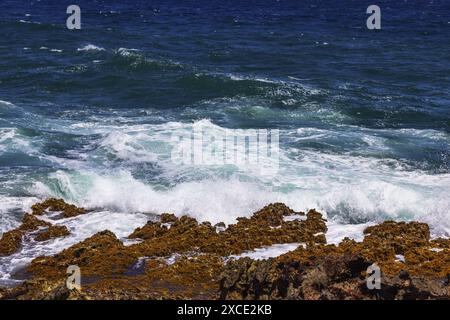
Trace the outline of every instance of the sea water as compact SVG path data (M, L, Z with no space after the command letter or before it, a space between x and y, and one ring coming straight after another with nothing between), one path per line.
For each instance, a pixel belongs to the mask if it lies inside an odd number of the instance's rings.
M74 31L65 28L66 8L61 1L18 1L2 0L0 9L0 233L18 226L23 215L34 202L56 196L94 211L89 215L61 220L72 231L70 236L41 243L29 243L13 256L0 259L0 274L3 279L38 255L55 253L101 230L109 229L122 238L161 212L190 215L201 221L233 223L237 217L247 216L271 202L283 202L297 211L315 208L327 216L329 227L328 242L335 243L347 236L360 240L366 226L388 219L427 222L434 237L450 235L450 45L450 7L447 1L425 1L419 2L377 1L382 11L382 30L366 29L366 7L359 1L171 1L129 1L121 3L78 1L82 16L82 29ZM174 163L171 154L177 143L172 136L189 134L197 127L212 135L225 129L241 129L243 133L258 129L279 130L278 172L270 177L236 164L200 165Z

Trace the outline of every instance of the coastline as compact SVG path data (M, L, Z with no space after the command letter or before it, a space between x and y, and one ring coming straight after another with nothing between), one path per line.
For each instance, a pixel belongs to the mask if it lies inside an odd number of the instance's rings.
M296 212L281 203L273 203L256 212L249 218L238 218L237 223L226 226L223 222L213 225L208 222L199 223L194 218L164 213L155 221L150 221L130 234L126 243L106 229L52 256L39 256L23 269L11 275L25 280L16 286L8 288L0 288L0 299L294 299L450 299L450 239L431 239L428 224L418 222L400 222L388 221L366 228L361 242L346 238L337 245L327 243L327 225L321 214L313 209L307 212ZM4 233L0 241L0 256L8 256L19 250L25 241L46 241L66 236L71 232L67 228L53 224L59 219L91 214L86 210L66 203L60 199L48 199L32 206L32 212L25 215L19 227ZM68 267L74 265L81 269L81 289L69 290L66 285ZM367 269L375 263L381 270L381 289L369 289L367 285ZM274 247L278 248L289 243L287 252L264 259L246 253Z

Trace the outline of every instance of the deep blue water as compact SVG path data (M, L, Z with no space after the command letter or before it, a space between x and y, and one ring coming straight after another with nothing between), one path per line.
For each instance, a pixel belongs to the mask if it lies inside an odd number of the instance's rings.
M272 201L282 201L298 210L314 207L326 212L332 220L344 225L389 219L418 220L429 222L435 235L450 235L450 3L446 1L246 1L43 1L22 1L2 0L0 4L0 203L0 232L14 227L31 203L49 196L62 197L77 204L119 215L119 225L131 224L132 214L165 212L187 213L201 219L230 222ZM213 166L179 166L170 161L171 150L176 146L170 135L186 133L199 126L213 134L223 129L280 129L280 166L277 176L267 178L235 165ZM366 8L371 4L380 5L382 15L382 29L373 31L366 29ZM66 28L66 7L77 3L81 8L82 30L71 31Z

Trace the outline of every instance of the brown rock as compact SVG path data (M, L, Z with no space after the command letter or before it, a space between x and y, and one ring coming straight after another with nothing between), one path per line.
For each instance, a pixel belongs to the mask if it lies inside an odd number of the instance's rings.
M122 242L110 231L103 231L71 247L52 257L40 257L33 260L27 270L36 277L44 277L47 279L65 278L68 265L76 265L80 267L84 276L95 276L99 277L123 273L137 258L133 252L129 252Z
M365 237L364 242L374 242L380 244L390 245L396 254L404 254L410 246L421 246L429 242L430 238L430 233L428 225L424 223L414 222L408 222L410 223L402 222L386 221L378 225L369 227L364 230Z
M19 228L20 230L25 231L34 231L41 227L49 227L51 224L41 220L34 216L30 214L25 214L22 220L22 224Z
M141 256L162 256L174 253L181 253L193 251L216 254L224 256L241 253L244 251L279 243L305 242L309 244L322 243L326 241L324 234L327 229L321 214L313 210L308 213L305 220L284 221L285 217L296 213L283 204L277 203L266 206L257 212L249 218L239 218L237 223L232 225L218 233L215 226L208 223L199 223L193 218L186 216L178 218L173 215L166 214L161 217L161 221L147 223L144 227L137 229L128 237L132 239L139 238L146 241L132 246L132 250L138 251ZM296 214L304 215L303 213Z
M389 221L366 229L364 241L360 242L345 238L339 245L326 245L326 222L318 211L311 210L306 213L298 213L279 203L266 206L248 218L239 218L237 222L228 226L221 224L213 226L208 222L200 223L191 217L162 214L158 221L152 221L130 234L129 239L142 239L142 242L126 246L111 232L103 231L51 257L40 257L33 260L27 269L32 277L16 288L0 290L0 298L5 299L252 299L449 299L450 259L450 239L430 240L429 229L426 224L415 222L409 223ZM60 226L53 226L29 214L24 219L21 227L0 240L0 247L9 252L16 250L24 233L37 232L36 240L67 234L68 230ZM229 260L228 256L272 244L296 242L305 244L292 251L275 258L259 261L246 258ZM69 265L79 265L82 273L82 291L69 291L65 287L66 271ZM366 282L366 269L373 263L380 265L382 272L382 290L368 290ZM57 199L51 199L33 207L34 214L43 214L47 209L64 212L68 210L80 213L81 209L75 209ZM293 214L303 216L300 220L285 219ZM395 261L398 254L404 255L405 262Z
M51 224L44 221L40 220L34 216L29 214L25 214L22 220L22 224L17 228L4 233L2 238L0 240L0 256L7 256L12 254L16 252L21 248L23 235L27 232L35 231L42 227L51 228ZM52 231L56 235L55 230ZM62 232L59 229L58 232Z
M23 232L19 230L10 230L12 231L5 232L0 240L0 256L7 256L12 254L19 250L21 246L22 240Z
M74 205L66 203L63 199L50 198L40 203L34 204L32 207L32 213L35 215L40 215L44 214L46 210L57 212L61 212L63 217L66 218L73 217L81 214L85 214L86 210L83 208L79 208Z
M53 226L49 226L46 230L39 232L35 238L36 241L45 241L53 238L62 237L69 235L70 233L66 226L57 226L51 225Z

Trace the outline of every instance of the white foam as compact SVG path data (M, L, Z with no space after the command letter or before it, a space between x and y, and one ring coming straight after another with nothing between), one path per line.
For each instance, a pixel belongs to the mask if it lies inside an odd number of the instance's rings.
M235 74L222 74L218 73L216 74L212 73L211 75L225 76L232 80L237 81L243 81L248 80L271 84L277 84L283 86L284 88L288 88L303 92L309 94L313 95L322 94L326 93L326 90L320 89L311 88L304 84L300 82L296 81L290 81L293 80L302 80L294 77L288 77L289 80L275 79L264 77L251 76Z
M278 201L285 203L294 209L303 211L314 208L329 215L339 217L342 224L371 221L379 222L385 219L408 220L420 220L430 224L433 236L450 236L450 199L447 194L450 189L450 174L432 174L419 170L414 170L398 160L367 157L350 154L333 154L301 149L282 149L280 153L280 169L275 177L267 177L242 166L179 165L171 160L171 151L177 142L172 139L172 135L186 135L199 126L214 136L224 129L206 119L191 123L171 122L159 125L140 124L104 125L73 124L65 129L80 134L99 134L104 137L95 142L96 148L82 159L90 165L80 166L74 163L70 165L80 171L70 173L61 171L50 177L54 186L43 192L46 195L57 195L84 206L109 208L115 210L138 212L173 212L177 214L189 214L201 220L231 223L239 216L247 216L268 203ZM169 188L136 179L126 167L145 162L156 162L161 172L161 177L171 182L178 181ZM309 128L280 134L280 139L291 139L330 134L325 130L317 130ZM105 151L123 161L124 167L95 170L96 164L106 160ZM383 140L376 140L378 131L367 135L368 144L383 144ZM29 192L46 189L41 184ZM413 131L416 134L431 134Z
M307 218L307 216L305 215L293 215L289 216L285 216L284 218L284 221L289 221L302 220L306 220Z
M83 47L77 49L77 51L105 51L105 49L101 47L91 44L88 44Z
M34 154L36 150L33 147L30 140L18 133L18 130L15 128L0 128L0 153L7 151L20 151L25 152L29 154Z
M277 244L270 246L259 248L236 255L229 256L229 258L234 259L238 259L246 257L256 260L265 260L271 258L277 257L288 252L296 249L300 246L307 246L303 243L286 243L284 244Z
M157 160L156 154L151 153L144 148L146 147L140 143L151 140L151 137L149 134L139 132L135 133L126 133L117 131L107 134L106 136L101 142L102 146L108 149L121 159L127 160L131 162L149 162Z
M0 100L0 104L2 104L8 106L13 106L13 103L12 103L8 101Z
M127 236L138 227L142 226L148 221L149 217L142 214L102 211L100 212L92 212L88 214L60 220L53 224L60 225L65 225L70 230L71 234L65 237L57 238L42 242L37 242L28 237L23 242L23 246L20 251L10 256L4 257L0 257L0 284L15 283L11 278L11 273L21 268L30 263L32 259L38 256L55 254L103 230L109 230L115 234L119 239Z
M140 51L140 50L132 48L119 48L118 50L117 48L117 53L125 57L133 57L139 55L136 53Z
M354 240L358 242L363 241L364 237L363 231L368 227L375 224L374 222L363 223L361 224L343 224L336 221L331 218L327 223L327 229L326 236L327 244L333 244L338 245L343 239L347 237Z
M32 204L33 204L39 200L38 198L28 197L12 197L4 196L0 195L0 237L3 232L8 231L17 227L20 223L20 217L22 213L28 212ZM17 212L17 216L10 213Z
M120 171L115 174L103 175L86 171L82 171L72 174L62 171L58 171L50 178L56 185L56 190L62 191L63 195L53 191L47 186L41 183L36 183L31 189L42 197L51 196L63 196L70 201L89 208L104 208L126 212L145 212L152 213L173 212L179 215L188 214L202 221L234 223L237 217L251 214L251 212L264 206L269 198L269 193L258 189L257 185L236 180L228 181L203 181L182 183L171 189L158 191L151 186L137 180L127 171ZM214 199L214 201L205 201L205 199Z
M16 129L14 128L0 128L0 143L1 143L5 141L13 139L16 135Z
M388 164L383 160L347 154L330 154L314 152L309 150L282 150L280 157L280 170L278 175L269 179L244 170L219 167L186 166L174 165L170 160L171 134L185 134L198 125L213 133L223 129L206 119L193 123L171 122L161 125L77 125L61 127L82 134L99 134L103 137L96 142L97 147L79 163L87 161L84 167L72 162L70 171L59 170L48 176L48 181L37 181L28 191L40 198L52 196L61 197L80 206L108 210L63 221L73 232L72 236L26 247L20 252L2 263L0 274L7 275L13 265L20 266L38 255L55 253L103 229L109 229L124 237L137 227L145 224L147 217L143 213L153 213L172 212L178 215L188 214L202 221L233 223L237 217L248 216L270 202L283 202L298 212L314 208L324 213L328 221L327 243L339 243L345 236L360 241L363 237L362 231L371 224L387 219L424 221L430 224L433 236L448 236L450 232L449 206L450 174L431 175L419 170L411 171L400 162L392 160ZM177 183L168 187L137 179L125 166L106 170L91 163L95 157L102 159L99 149L113 154L127 164L156 161L169 181ZM264 248L247 254L258 259L272 257L293 249L293 243L282 247ZM318 134L328 134L324 131L300 130L297 134L301 137ZM5 131L5 141L15 136L9 131ZM372 221L357 224L354 221ZM159 151L154 148L155 144L159 144Z
M448 236L450 232L449 208L450 204L447 192L450 188L450 174L431 175L419 170L412 170L399 161L344 154L337 155L308 150L284 149L280 154L280 169L277 176L268 178L239 166L200 166L175 164L171 161L170 152L174 145L172 134L183 135L191 132L193 128L200 127L214 135L224 129L204 118L193 123L171 122L159 125L92 123L61 123L61 131L87 135L98 134L104 137L94 142L96 147L78 160L69 160L45 157L50 160L77 171L59 171L50 176L49 182L39 181L29 191L38 197L57 196L84 206L134 212L173 212L177 214L189 214L203 221L234 223L235 218L248 215L270 202L282 201L296 210L316 209L332 216L340 217L341 224L369 221L379 222L385 219L410 220L420 220L430 224L433 236ZM125 166L155 161L161 170L161 176L170 181L180 181L168 189L135 178ZM291 132L281 133L284 139L303 139L313 136L313 140L325 136L331 136L333 132L321 129L303 128ZM101 166L105 160L104 151L115 156L124 162L125 167L105 170ZM13 141L19 146L21 137L12 129L3 129L1 146ZM447 140L449 136L439 132L411 130L399 134L428 136ZM372 140L380 133L368 131L366 140L373 144L383 144L383 140ZM29 143L24 139L24 148Z

